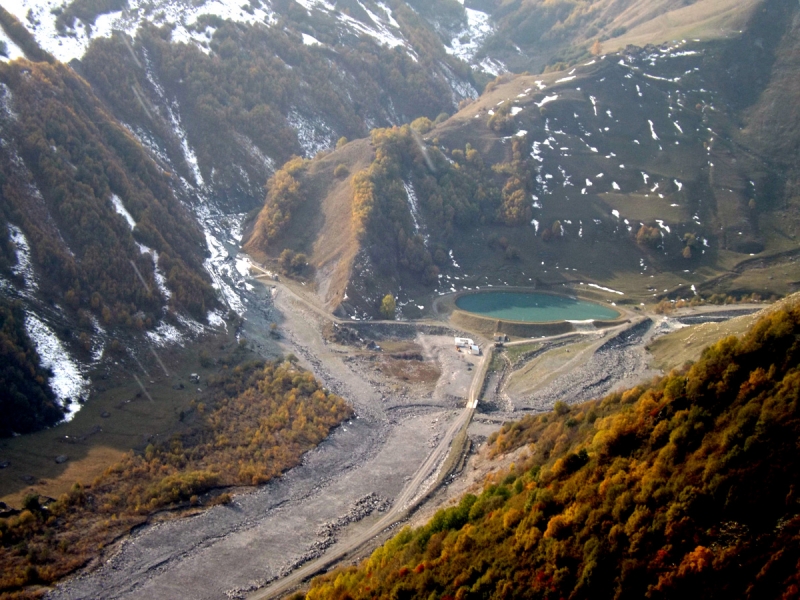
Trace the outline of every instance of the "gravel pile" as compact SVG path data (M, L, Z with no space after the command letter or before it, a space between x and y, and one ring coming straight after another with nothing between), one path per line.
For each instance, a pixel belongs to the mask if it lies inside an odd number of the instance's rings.
M609 340L599 348L585 364L564 374L543 389L528 397L515 402L517 408L539 411L551 410L556 401L561 400L571 404L601 397L626 382L647 376L650 372L648 365L648 357L642 346L650 336L653 324L652 320L645 320Z

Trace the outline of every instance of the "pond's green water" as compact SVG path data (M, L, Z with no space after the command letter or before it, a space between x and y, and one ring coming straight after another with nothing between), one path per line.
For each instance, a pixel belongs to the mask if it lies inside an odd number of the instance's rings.
M481 293L464 295L456 300L457 307L462 310L488 317L507 320L530 322L547 322L569 320L607 320L617 318L620 313L611 308L595 303L562 296L538 293L496 292Z

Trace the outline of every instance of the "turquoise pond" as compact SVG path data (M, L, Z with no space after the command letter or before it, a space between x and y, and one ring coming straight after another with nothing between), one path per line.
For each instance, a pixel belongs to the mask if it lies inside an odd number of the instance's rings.
M581 321L588 320L609 320L618 318L621 314L612 308L596 303L563 296L539 293L493 292L463 295L456 300L457 307L464 311L487 317L512 321L535 322L549 322L569 320Z

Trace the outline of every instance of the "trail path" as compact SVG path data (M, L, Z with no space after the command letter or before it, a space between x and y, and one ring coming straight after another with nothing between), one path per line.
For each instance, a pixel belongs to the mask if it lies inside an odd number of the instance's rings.
M480 364L474 375L465 407L457 419L453 421L435 448L421 465L395 501L393 505L380 520L367 530L328 553L296 570L289 575L250 596L254 600L278 597L292 590L305 580L334 564L372 540L394 524L406 517L409 513L424 497L430 485L430 478L446 457L458 432L469 425L478 402L480 392L492 354L491 349L484 354Z

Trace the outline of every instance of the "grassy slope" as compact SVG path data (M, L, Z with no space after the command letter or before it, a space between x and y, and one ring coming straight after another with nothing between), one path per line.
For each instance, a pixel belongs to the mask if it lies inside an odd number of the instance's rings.
M526 108L517 119L518 127L528 129L537 141L545 138L543 119L537 118L532 102L540 102L545 95L559 94L560 100L548 105L550 117L562 122L570 119L575 112L590 122L589 94L596 93L603 110L612 110L615 115L626 115L631 123L615 124L599 156L577 149L572 157L561 162L577 183L600 172L634 189L640 171L669 180L679 178L694 191L679 193L674 187L661 199L644 187L629 193L618 193L610 190L582 197L576 188L556 189L550 201L545 196L543 211L535 215L543 226L557 219L584 220L585 238L577 239L577 227L569 228L564 243L546 245L533 238L528 230L485 227L482 235L465 236L457 246L469 272L495 273L507 270L510 265L502 256L493 255L482 242L492 230L523 250L522 260L512 269L554 283L592 278L643 300L651 299L650 286L656 290L673 289L684 281L686 285L720 274L745 257L715 254L699 260L685 261L633 245L617 232L601 229L593 235L592 218L608 222L612 210L617 210L635 226L642 222L654 224L656 218L691 231L692 214L698 214L698 202L708 191L708 175L702 167L705 160L701 137L670 147L666 158L650 148L640 150L629 141L638 137L646 146L650 131L638 131L636 123L647 123L647 116L661 100L651 95L653 105L644 110L625 94L594 92L598 80L611 76L615 66L578 68L575 81L556 83L568 73L550 73L540 76L522 76L497 86L428 135L449 148L457 148L469 143L480 150L486 159L496 162L507 160L508 146L499 135L487 128L488 113L502 101ZM726 197L717 202L714 209L706 205L704 217L711 232L720 224L717 212L727 211L725 220L738 225L747 218L740 211L741 200ZM561 267L578 268L577 273L556 272L552 265L546 275L540 266L542 258L559 261ZM713 159L728 164L735 158L744 172L751 168L746 157L721 153ZM627 170L614 172L601 154L613 150ZM741 171L734 177L718 178L716 185L727 193L731 186L740 187ZM701 115L689 108L680 120L684 125L701 126ZM537 80L543 82L548 89L529 98L518 99L519 94L536 85ZM640 258L655 266L642 276L639 267ZM508 272L517 284L524 285L528 279ZM543 171L557 174L555 164L549 164ZM580 143L574 139L565 145L579 147ZM686 268L700 275L681 273ZM673 127L667 122L658 131Z
M741 37L695 48L703 54L659 61L657 67L641 56L621 68L617 55L592 64L588 59L574 70L534 76L503 77L480 97L426 135L426 140L447 155L470 144L488 165L512 161L510 135L526 129L523 158L534 141L542 142L549 135L545 127L566 132L555 145L569 147L569 156L544 150L545 162L541 166L530 160L526 168L555 176L546 195L537 186L526 191L540 195L543 207L532 212L542 229L560 220L566 235L548 244L528 226L507 227L482 216L480 226L460 226L456 235L446 236L434 226L430 245L454 249L461 271L439 264L444 274L460 275L464 286L548 284L556 286L591 281L624 291L628 302L656 302L663 296L684 295L692 283L706 296L719 291L738 296L756 293L766 296L796 291L791 257L769 258L794 249L800 215L792 203L780 208L782 168L754 141L756 128L740 132L745 107L731 99L739 92L754 99L764 87L764 99L752 112L764 120L777 120L768 110L771 86L791 91L790 74L796 72L789 40L762 60L747 60L750 38L793 12L791 8L774 8L781 1L771 0L769 9L752 17L752 3L719 6L715 18L736 13L736 27L753 27ZM329 175L329 165L350 164L353 150L347 147L323 159L315 169L311 207L328 206L326 216L311 212L295 228L287 245L313 251L319 294L333 308L343 295L356 245L330 246L330 240L341 238L349 191L344 182ZM646 23L656 8L674 9L699 23L710 5L701 1L677 10L671 3L628 6L628 11L645 11L629 21ZM660 248L644 247L632 239L641 223L657 228L656 219L671 229ZM491 128L491 114L503 105L521 108L504 131ZM698 236L690 259L682 258L684 233ZM401 284L411 299L431 291L405 280ZM519 258L511 261L496 240L503 238L519 251ZM773 79L751 77L760 68L772 66ZM535 104L553 93L560 97L540 111ZM723 66L741 60L746 67L732 74ZM560 166L568 173L574 186L561 186ZM660 138L654 142L647 122L652 120ZM584 196L580 191L587 177L594 180ZM774 33L790 37L791 29L777 28ZM680 77L677 83L647 77ZM589 96L598 98L596 115ZM653 180L661 184L657 194L652 191ZM641 172L648 173L650 184L643 183ZM384 292L398 283L386 281ZM611 181L619 183L623 190L612 189ZM424 215L427 197L419 200ZM311 241L311 235L321 236L322 242ZM539 92L537 81L548 87ZM611 211L620 211L618 222Z
M707 41L732 37L744 28L753 11L763 4L763 0L696 0L690 3L679 0L600 0L590 3L529 0L525 2L483 2L483 9L490 10L498 26L498 31L490 41L491 52L507 63L512 71L519 72L526 70L536 72L549 65L560 62L572 64L583 59L598 39L606 52L619 50L630 44L642 46L680 39L700 39ZM525 53L520 56L511 42L521 47Z
M528 457L508 470L489 477L480 496L466 495L456 507L440 511L427 525L415 530L405 529L358 566L345 568L313 581L308 599L397 597L402 598L673 598L681 596L719 598L797 598L800 568L800 512L796 442L800 427L800 309L795 302L772 311L740 339L728 338L709 348L692 368L650 384L581 405L507 425L490 443L494 453L504 453L530 443Z
M618 27L626 27L627 31L622 35L607 41L604 45L607 51L620 49L629 44L641 46L648 44L657 44L676 39L698 38L706 41L733 36L746 25L753 12L764 0L700 0L684 6L685 2L675 3L666 11L654 2L637 2L621 13L606 27L609 32ZM642 19L642 13L651 18Z
M651 365L655 368L668 371L672 368L677 368L689 361L694 362L699 359L705 347L729 335L741 335L747 331L758 318L757 313L734 318L720 323L705 323L686 327L659 337L647 347L653 357Z
M36 493L24 498L21 513L0 520L0 562L3 566L0 594L21 592L21 597L35 597L34 584L51 584L95 558L103 548L161 510L215 504L208 492L220 487L261 484L298 463L302 455L325 438L331 429L352 415L352 410L342 399L323 390L310 372L300 370L288 361L269 363L256 361L227 365L208 381L208 390L181 412L182 429L166 439L152 439L141 454L127 453L90 481L75 482L54 501L42 501ZM247 353L234 352L234 363ZM111 458L99 452L99 460Z
M512 396L520 396L529 395L538 390L544 388L560 375L580 366L582 360L588 359L589 355L584 353L597 344L595 340L588 341L581 341L561 347L550 350L536 357L521 368L513 372L509 378L506 392Z
M679 368L689 361L694 362L700 359L704 348L728 336L740 336L745 334L760 318L777 310L782 310L794 305L797 298L796 294L780 301L758 312L740 316L721 322L709 322L685 327L659 337L647 346L652 356L652 366L666 372L673 368Z
M315 270L315 282L320 299L327 305L334 308L342 302L349 279L353 276L352 269L354 260L359 247L353 225L352 212L353 189L352 184L352 175L367 167L375 155L368 140L357 140L346 145L337 152L312 163L307 175L307 182L310 192L308 202L298 214L293 226L288 229L287 236L300 242L300 248L309 255L311 264ZM344 165L347 169L347 175L336 177L334 171L338 165ZM316 233L305 238L300 229Z

